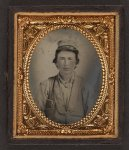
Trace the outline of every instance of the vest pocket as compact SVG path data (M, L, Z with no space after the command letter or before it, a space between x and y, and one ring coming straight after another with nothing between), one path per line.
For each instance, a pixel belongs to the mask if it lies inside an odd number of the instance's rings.
M46 117L48 117L48 119L52 119L53 121L55 114L55 109L56 111L55 106L55 101L50 99L47 99L46 103L45 112Z

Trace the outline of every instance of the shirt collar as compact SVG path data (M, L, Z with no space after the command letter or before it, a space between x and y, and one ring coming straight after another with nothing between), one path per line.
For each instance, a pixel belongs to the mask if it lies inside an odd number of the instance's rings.
M73 73L70 80L68 81L63 80L60 74L61 73L58 73L58 77L59 81L65 85L68 84L73 84L75 77L75 72L73 72Z

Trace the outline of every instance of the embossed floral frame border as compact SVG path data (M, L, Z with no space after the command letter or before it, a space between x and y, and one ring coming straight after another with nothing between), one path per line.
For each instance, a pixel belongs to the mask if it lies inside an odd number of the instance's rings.
M115 12L107 12L99 13L95 12L87 13L72 13L68 12L62 13L34 13L20 12L15 14L14 21L14 75L14 100L13 109L14 107L13 116L13 137L16 138L84 138L118 138L118 88L119 48L119 14ZM31 56L33 55L35 46L36 46L40 39L47 35L48 32L60 28L70 28L76 30L80 32L87 38L88 38L96 49L96 51L100 59L102 67L103 77L103 81L101 91L98 99L95 105L89 114L79 122L69 125L62 125L51 121L47 119L34 103L29 86L29 67L31 60Z

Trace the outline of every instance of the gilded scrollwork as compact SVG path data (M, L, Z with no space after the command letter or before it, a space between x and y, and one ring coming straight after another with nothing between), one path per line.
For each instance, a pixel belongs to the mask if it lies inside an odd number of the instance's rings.
M115 74L117 73L115 69L115 62L113 62L111 58L115 58L115 49L111 49L111 45L115 44L115 42L109 39L114 38L115 31L113 27L115 26L115 14L109 15L108 14L102 15L97 15L93 14L89 15L85 14L86 15L76 15L71 13L68 15L51 15L38 15L38 13L35 15L28 15L30 14L25 15L21 13L17 15L16 21L18 34L19 38L21 36L22 43L22 49L19 45L15 50L19 54L17 60L17 83L16 83L18 90L16 99L15 99L17 105L13 107L17 110L21 109L20 114L23 117L20 119L15 116L13 116L17 118L15 123L18 128L15 128L16 132L15 136L32 136L30 135L40 136L49 135L47 136L64 135L66 136L71 135L75 136L80 135L87 136L85 137L98 135L103 137L107 137L107 135L116 136L114 133L115 131L114 121L116 116L112 113L114 108L115 108L114 103L115 97L109 94L116 95L109 92L111 91L115 92ZM102 65L103 77L103 81L101 90L100 95L96 104L88 115L80 121L76 123L69 125L62 125L51 121L46 118L40 111L35 104L31 95L31 91L29 89L29 82L28 77L29 71L29 64L35 47L41 38L45 36L49 31L55 30L61 28L70 28L78 31L82 33L85 37L89 39L95 48L98 54ZM19 104L16 100L18 99L22 99ZM111 56L110 51L114 51ZM21 44L18 40L17 45Z
M23 68L19 67L18 68L18 86L22 86L23 80Z

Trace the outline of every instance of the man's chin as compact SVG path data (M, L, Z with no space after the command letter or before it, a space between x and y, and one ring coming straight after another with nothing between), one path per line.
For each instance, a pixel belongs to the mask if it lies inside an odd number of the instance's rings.
M64 76L65 74L68 75L69 73L69 75L73 73L71 70L67 70L63 71Z

